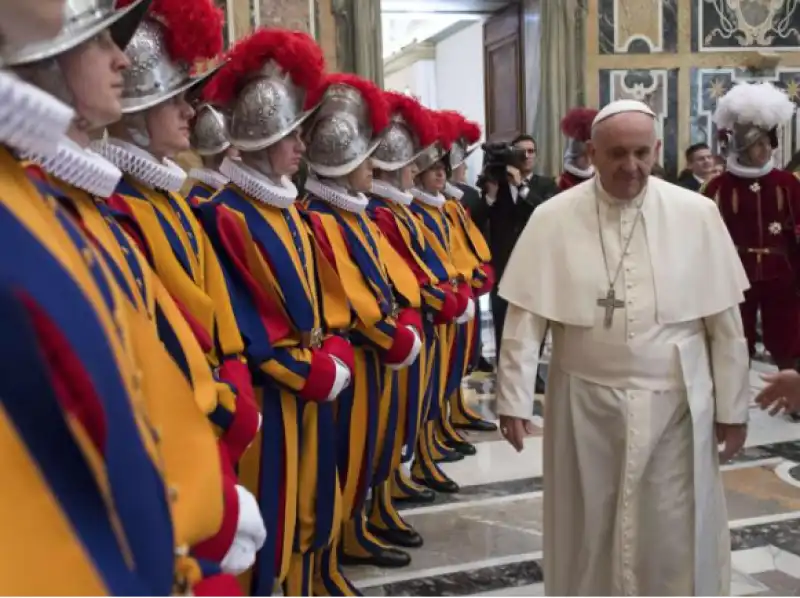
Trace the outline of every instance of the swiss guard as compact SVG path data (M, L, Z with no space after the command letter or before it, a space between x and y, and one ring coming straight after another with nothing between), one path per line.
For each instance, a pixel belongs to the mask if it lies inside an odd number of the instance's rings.
M786 323L797 321L800 304L797 293L798 259L798 235L800 231L800 181L791 173L776 167L772 157L774 149L778 147L778 128L789 123L795 111L795 105L783 90L765 82L761 83L740 83L727 92L718 102L714 118L727 160L726 171L709 181L701 191L716 202L740 255L751 286L745 293L745 301L740 307L750 355L754 355L757 338L757 313L761 313L763 343L780 369L794 368L800 351L797 327Z
M85 508L100 514L110 495L115 511L103 537L102 525L80 539L89 550L108 589L92 593L165 593L190 589L196 594L235 594L239 592L232 577L217 575L220 565L198 566L186 549L219 532L223 506L219 460L211 429L194 402L191 389L157 337L154 327L140 315L122 280L116 276L114 260L94 238L81 216L53 183L62 183L78 194L87 189L108 191L121 174L111 165L85 151L88 128L119 115L119 96L114 84L126 62L122 53L147 5L139 2L118 11L108 4L67 6L67 26L52 42L23 45L4 58L25 77L80 108L67 134L56 141L50 150L43 146L16 144L21 155L35 157L44 169L31 168L31 182L53 199L47 211L57 226L48 231L48 245L65 251L58 260L72 265L73 286L59 284L60 270L49 267L43 253L35 266L24 262L18 248L13 262L44 278L48 292L59 305L55 312L33 294L26 295L49 354L59 358L53 369L60 400L75 419L72 430L88 463L106 470L96 481L104 496L92 507L92 491L81 492L80 453L70 452L68 437L47 424L49 394L42 388L36 394L43 402L36 405L38 432L47 437L52 455L65 459L76 458L68 483ZM118 586L127 573L140 580L141 588ZM108 327L107 342L94 333L94 320ZM128 556L113 556L122 533ZM74 518L80 515L74 509L68 514L78 535L86 533ZM93 314L87 314L79 297L91 299ZM24 98L33 108L46 94ZM78 562L69 566L77 579L82 577ZM157 463L164 482L156 474L153 464ZM186 462L186 450L197 460ZM3 397L13 400L14 394L3 391ZM136 419L148 423L146 428L137 426ZM24 290L24 279L14 285ZM82 274L78 264L89 266Z
M354 355L347 340L337 332L349 328L350 314L343 291L319 287L319 281L335 279L335 274L317 260L318 251L296 207L299 192L289 178L297 173L305 148L298 131L314 109L303 109L310 90L321 85L325 65L321 50L307 34L277 29L260 29L234 46L226 63L205 91L205 98L229 112L228 141L240 154L240 160L225 158L219 170L230 182L200 208L206 230L219 254L236 318L244 338L263 418L263 430L257 445L243 460L241 471L245 483L255 492L271 536L260 553L250 587L254 595L270 595L275 583L283 583L284 595L311 595L315 566L338 536L347 502L342 499L338 486L335 417L337 406L335 400L350 383Z
M226 118L223 112L208 102L201 102L195 110L196 114L192 123L191 138L191 144L193 151L199 155L203 164L201 168L192 168L189 173L189 178L194 182L186 197L195 205L208 199L228 183L228 179L220 173L220 166L226 157L234 157L238 156L238 151L232 147L226 133Z
M453 371L447 398L451 412L444 426L446 435L453 447L467 455L475 454L475 450L452 428L484 432L497 430L496 424L483 419L466 405L462 385L464 377L473 371L479 360L481 325L480 319L475 317L459 327L451 352L451 367ZM483 235L473 221L461 200L463 193L459 187L448 182L443 193L449 200L445 205L450 230L458 247L453 249L455 255L460 255L465 279L469 279L476 306L476 317L479 313L477 308L478 298L491 290L494 284L494 273L491 263L491 253ZM447 155L451 174L464 166L465 161L478 146L482 134L477 123L467 120L461 113L447 111L443 114L457 130L456 137Z
M396 456L395 447L402 433L398 425L400 398L390 372L405 369L416 361L422 346L419 287L412 272L386 241L366 214L369 201L365 194L372 190L372 164L370 160L389 122L388 109L381 90L370 82L352 75L330 75L319 91L322 105L304 126L308 145L307 160L311 174L305 184L308 194L305 211L325 260L336 271L354 313L354 324L349 334L355 353L354 384L339 397L337 414L339 465L344 506L341 553L336 555L337 546L323 559L320 577L324 591L333 595L352 594L356 592L341 574L336 559L345 564L367 564L385 567L405 566L410 562L410 555L380 540L368 528L365 510L369 491L389 479ZM309 106L313 106L320 96L311 97Z
M455 319L457 305L444 266L426 242L420 225L410 210L413 197L410 193L417 170L414 161L422 150L436 141L436 128L429 112L411 97L395 92L385 92L385 97L389 107L390 123L372 157L374 178L367 212L387 240L415 275L420 290L424 346L418 360L408 368L394 373L393 383L400 402L397 435L394 449L391 477L373 491L371 512L369 517L370 529L376 536L394 545L412 548L420 546L423 540L394 507L394 495L409 499L402 491L410 485L399 465L411 461L423 423L427 420L432 400L438 400L436 385L429 385L438 343L436 326ZM416 498L426 490L420 488Z
M596 109L584 107L575 107L570 110L560 122L561 130L567 141L564 152L563 161L563 171L559 177L557 183L559 190L563 191L583 182L594 176L594 168L588 155L586 145L591 135L591 125L598 112Z
M454 122L431 112L431 118L436 131L436 141L425 148L414 161L418 171L411 193L414 199L410 208L421 227L427 243L444 266L450 286L457 300L456 317L454 322L444 323L437 327L438 344L431 374L431 385L435 387L435 398L431 403L427 419L421 431L411 472L413 481L438 492L451 493L458 492L459 486L441 470L437 461L463 459L463 454L475 449L463 440L451 427L447 402L448 388L452 389L451 373L461 369L462 363L451 368L451 351L454 347L453 338L458 325L474 319L475 305L471 284L458 269L452 251L452 238L445 210L447 199L444 194L450 164L447 154L461 132ZM448 432L452 443L447 444Z

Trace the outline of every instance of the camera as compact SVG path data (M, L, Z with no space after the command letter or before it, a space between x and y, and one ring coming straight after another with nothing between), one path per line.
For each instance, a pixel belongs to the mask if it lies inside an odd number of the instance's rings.
M482 148L484 152L483 171L477 183L482 189L484 183L489 181L498 182L507 181L507 167L512 166L518 168L523 164L526 158L525 150L508 143L499 142L483 144Z

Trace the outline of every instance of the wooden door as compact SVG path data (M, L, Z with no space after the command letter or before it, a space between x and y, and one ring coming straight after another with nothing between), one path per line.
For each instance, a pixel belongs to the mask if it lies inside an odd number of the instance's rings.
M509 141L525 129L524 82L522 64L522 3L513 2L506 8L489 18L484 25L484 50L486 129L486 138L490 141Z

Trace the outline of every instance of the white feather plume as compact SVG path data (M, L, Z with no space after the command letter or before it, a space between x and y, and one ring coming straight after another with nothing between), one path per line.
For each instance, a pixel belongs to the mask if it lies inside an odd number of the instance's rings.
M767 82L757 83L742 82L736 85L725 94L718 102L714 117L714 121L719 129L732 129L735 124L743 125L749 124L766 129L771 129L787 122L791 119L796 109L795 105L784 91Z

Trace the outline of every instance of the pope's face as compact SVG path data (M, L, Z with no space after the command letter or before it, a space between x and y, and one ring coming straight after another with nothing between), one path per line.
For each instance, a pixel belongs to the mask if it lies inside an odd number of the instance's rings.
M660 149L660 142L656 137L653 118L647 115L633 112L615 115L598 124L594 129L592 139L588 144L588 154L604 188L613 197L623 200L629 200L635 198L645 186Z

